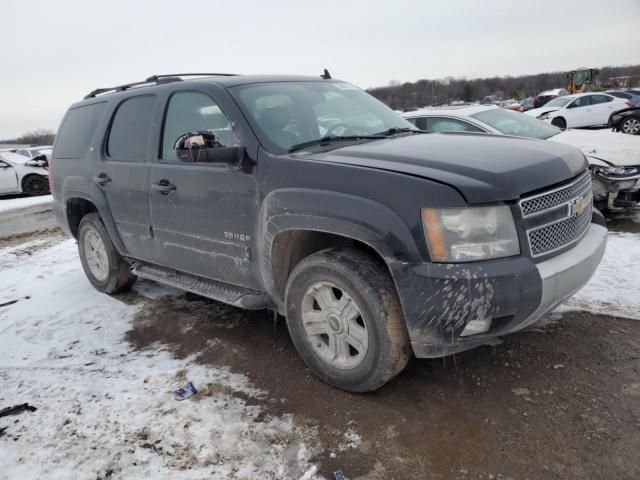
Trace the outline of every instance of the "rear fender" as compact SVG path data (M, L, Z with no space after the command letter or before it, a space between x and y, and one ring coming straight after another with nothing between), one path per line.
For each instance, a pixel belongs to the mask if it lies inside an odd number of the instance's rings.
M80 198L88 201L95 205L109 235L111 240L119 254L125 257L129 256L128 252L115 226L115 222L109 210L106 197L102 189L95 184L81 177L66 177L62 184L62 192L63 206L66 219L66 210L68 201L75 198Z

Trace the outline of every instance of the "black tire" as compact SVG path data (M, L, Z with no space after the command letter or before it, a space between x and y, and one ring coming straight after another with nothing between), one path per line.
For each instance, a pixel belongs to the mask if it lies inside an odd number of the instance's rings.
M553 119L552 118L551 124L563 130L567 128L567 124L565 119L561 117L557 117Z
M98 291L109 294L113 294L130 289L137 278L131 271L130 266L120 255L115 248L98 213L91 213L84 216L80 223L77 236L79 253L84 272L91 283ZM85 239L90 232L95 232L103 242L106 254L107 269L106 278L97 278L88 263L88 254Z
M40 175L33 174L27 176L23 179L22 186L23 192L27 194L32 196L49 194L50 192L48 180L47 178Z
M335 387L352 392L366 392L378 389L404 369L411 354L409 340L400 303L393 282L385 268L374 261L370 256L353 249L331 249L316 253L302 260L293 270L288 280L285 295L288 329L298 352L310 369L325 382ZM303 300L313 286L323 282L332 284L343 290L353 299L360 313L356 320L366 326L367 348L360 363L352 368L337 368L318 354L306 332L302 319Z
M623 133L635 135L640 135L640 128L637 127L640 123L640 117L630 116L622 121L619 125L619 131Z

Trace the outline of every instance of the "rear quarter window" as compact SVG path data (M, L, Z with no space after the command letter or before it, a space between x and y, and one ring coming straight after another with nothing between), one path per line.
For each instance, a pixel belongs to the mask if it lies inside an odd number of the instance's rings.
M146 95L128 98L119 105L114 116L107 143L107 155L112 160L145 162L147 153L148 139L156 100L156 96Z
M54 158L61 158L78 159L84 157L94 136L96 128L106 106L106 102L98 103L71 108L65 116L57 135L53 154Z

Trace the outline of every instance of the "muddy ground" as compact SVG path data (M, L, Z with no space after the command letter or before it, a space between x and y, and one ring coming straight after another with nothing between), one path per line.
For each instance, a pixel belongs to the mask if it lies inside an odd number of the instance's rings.
M351 478L408 479L428 478L439 479L495 478L530 479L640 479L640 321L574 312L551 316L545 325L505 337L502 342L439 360L411 360L406 370L381 390L363 396L332 389L315 378L298 357L281 318L275 323L271 312L247 312L187 293L150 300L131 292L117 297L124 302L145 302L127 338L140 350L159 341L180 357L196 355L196 361L206 365L229 366L233 371L247 375L257 386L270 392L265 400L249 399L264 406L266 414L292 413L297 423L318 427L321 444L334 446L345 440L342 434L347 426L361 438L352 449L323 450L315 460L326 479L339 467ZM638 232L637 215L615 219L612 226L617 230ZM19 232L37 213L21 216L14 211L11 215ZM24 242L46 235L47 228L34 228L40 232L20 237ZM16 234L3 230L0 236L15 238ZM0 224L5 225L5 213L0 213Z

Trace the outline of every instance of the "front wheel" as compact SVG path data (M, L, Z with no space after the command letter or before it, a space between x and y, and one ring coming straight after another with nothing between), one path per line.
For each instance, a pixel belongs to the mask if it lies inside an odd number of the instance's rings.
M369 256L354 249L320 251L302 260L293 270L287 283L286 292L287 325L296 348L308 367L319 377L330 385L352 392L365 392L377 389L403 370L410 356L409 341L398 297L391 279L385 268L377 263Z
M78 246L81 262L87 278L98 291L109 294L115 293L129 289L136 280L136 276L131 272L129 264L122 258L115 248L99 215L95 213L91 213L84 216L80 223L78 231Z
M43 195L49 193L49 186L47 178L36 174L33 174L26 177L23 181L23 192L29 195Z
M567 128L567 124L565 119L561 117L557 117L553 119L552 118L551 124L563 130Z
M620 131L627 134L638 135L640 134L640 119L636 117L630 116L623 121L620 126Z

